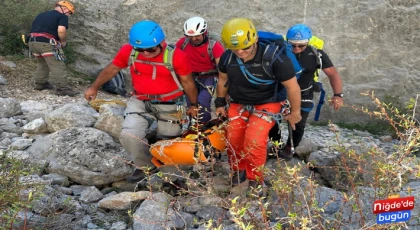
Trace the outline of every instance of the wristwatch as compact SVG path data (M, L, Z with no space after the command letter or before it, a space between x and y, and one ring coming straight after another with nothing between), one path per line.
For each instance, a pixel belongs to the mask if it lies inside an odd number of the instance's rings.
M334 96L337 96L343 98L344 94L342 93L337 93L339 94L334 94Z
M190 106L193 106L198 107L198 103L190 103Z

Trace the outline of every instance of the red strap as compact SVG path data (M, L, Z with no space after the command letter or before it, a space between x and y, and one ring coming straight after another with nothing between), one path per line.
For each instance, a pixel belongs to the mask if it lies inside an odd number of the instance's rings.
M46 33L31 33L30 36L33 37L44 37L50 39L56 40L56 39L53 35Z

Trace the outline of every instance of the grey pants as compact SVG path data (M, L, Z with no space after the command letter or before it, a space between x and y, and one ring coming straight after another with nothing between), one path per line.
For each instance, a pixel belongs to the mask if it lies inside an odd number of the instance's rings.
M29 48L33 54L36 58L38 65L37 69L35 73L35 84L44 84L48 82L52 83L54 85L58 88L68 88L69 86L67 78L67 74L65 64L63 61L57 61L53 53L53 48L49 43L41 42L29 42Z
M181 134L182 130L179 124L167 122L170 121L179 121L181 117L177 117L178 112L177 109L177 105L173 104L153 104L149 101L138 100L134 95L128 100L126 109L124 113L125 118L123 123L122 130L120 137L120 141L124 149L130 154L134 164L138 167L142 167L146 166L153 167L151 161L152 157L149 151L149 147L147 138L154 136L158 138L172 138L177 137Z

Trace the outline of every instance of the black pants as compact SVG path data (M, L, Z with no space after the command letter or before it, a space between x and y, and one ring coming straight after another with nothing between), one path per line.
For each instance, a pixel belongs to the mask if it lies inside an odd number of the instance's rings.
M292 133L293 137L293 143L294 147L297 147L301 141L303 137L307 119L309 115L309 112L307 112L301 111L301 115L302 119L297 123L295 124L296 128ZM280 140L281 138L281 132L279 127L278 124L275 124L269 133L269 137L274 141ZM302 100L312 100L314 96L313 93L312 89L309 90L304 92L302 92L301 96ZM302 108L307 108L312 106L312 103L308 102L302 102L301 105ZM291 147L291 139L290 133L287 141L287 145Z
M303 137L307 119L310 113L301 111L302 120L295 124L296 128L292 133L293 133L293 143L294 147L297 147L301 141ZM281 136L281 132L279 132L279 127L277 123L276 123L270 131L269 133L269 137L272 138L273 141L280 140ZM290 133L287 141L287 145L291 147Z

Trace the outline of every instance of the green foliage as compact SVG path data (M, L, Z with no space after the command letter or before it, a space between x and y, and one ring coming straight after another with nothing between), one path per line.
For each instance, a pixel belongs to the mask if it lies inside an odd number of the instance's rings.
M420 95L417 95L416 100L415 98L411 98L410 97L409 102L404 103L406 104L406 108L410 110L415 110L416 108L418 97Z
M12 159L5 156L6 154L0 157L0 170L1 174L0 181L0 213L3 213L0 216L0 226L12 226L15 221L16 214L20 211L30 208L30 202L33 198L32 193L30 193L27 199L23 201L20 197L20 193L27 188L19 182L19 177L27 175L30 173L30 169L21 162L17 160Z
M385 94L384 98L382 99L382 103L388 105L392 105L393 107L398 109L400 113L408 113L409 111L399 99L400 97L395 95L391 95Z
M52 9L52 5L50 4L48 0L0 0L0 55L11 55L15 54L20 53L24 46L21 38L21 34L27 34L30 30L33 19L41 12Z
M78 55L73 48L73 46L72 44L68 42L66 46L63 48L65 55L67 59L65 62L66 62L66 65L70 64L75 62L77 58L77 54Z
M0 26L1 27L2 27L1 31L1 35L2 39L1 38L0 53L2 55L7 55L19 53L24 48L24 44L23 43L19 36L19 29L15 27L11 26Z

